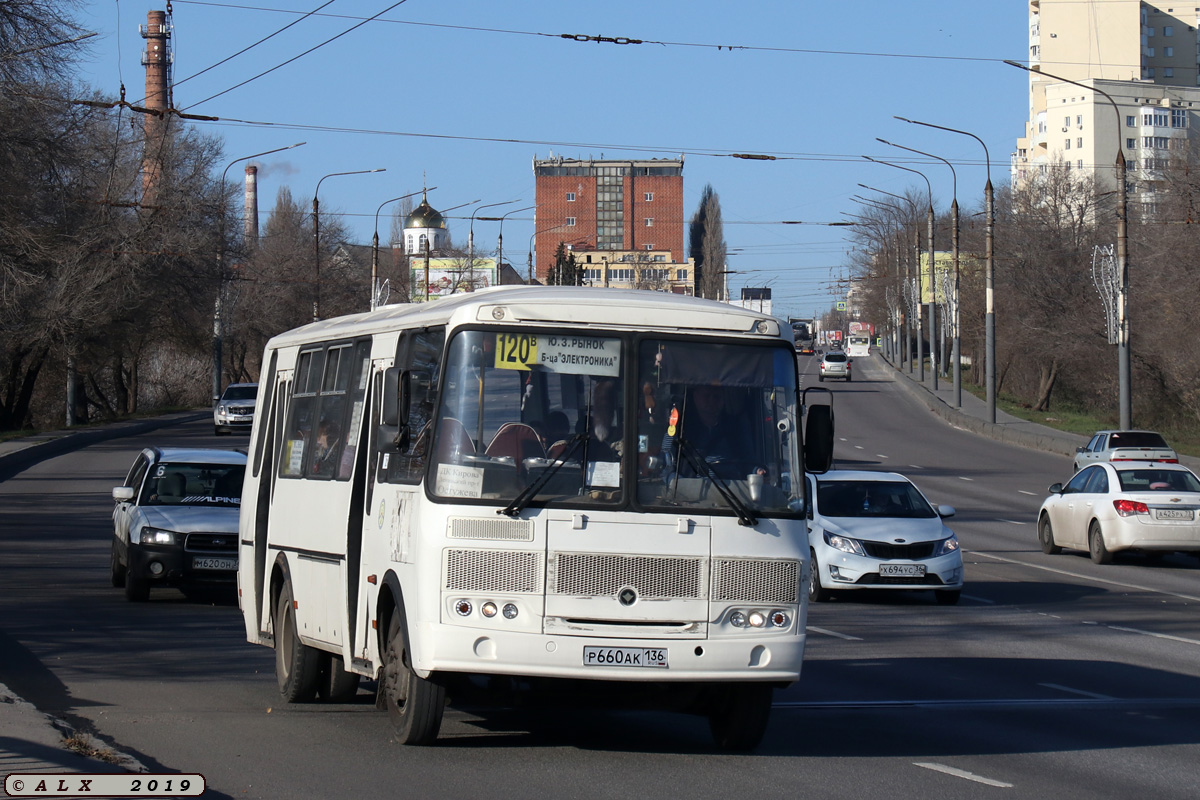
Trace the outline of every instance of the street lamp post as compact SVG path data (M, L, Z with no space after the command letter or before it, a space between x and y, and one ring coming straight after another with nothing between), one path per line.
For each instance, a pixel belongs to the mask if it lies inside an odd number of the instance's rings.
M378 221L381 210L385 205L435 189L437 186L386 200L379 205L375 214L375 221L372 248L372 266L370 308L373 312L377 307L380 289L378 282L378 260L379 248Z
M387 171L385 167L376 169L331 173L324 176L318 181L314 194L313 203L314 246L315 262L315 273L313 303L313 322L319 321L320 281L320 258L319 235L319 202L318 198L320 185L326 178L338 176L375 173Z
M473 283L474 248L473 243L473 223L477 212L485 208L493 207L520 202L520 199L510 201L506 201L482 205L473 210L470 218L468 242L468 261L469 281ZM499 279L499 275L497 271L497 280ZM497 270L499 270L499 264L497 264Z
M498 240L497 270L502 269L503 261L502 263L503 223L505 218L512 214L528 210L534 209L538 206L535 205L509 211L497 218L480 218L483 219L490 219L494 220L498 219L500 222L500 226Z
M1128 312L1129 278L1127 225L1127 206L1126 161L1121 140L1122 134L1120 110L1112 96L1095 86L1088 86L1082 83L1045 72L1039 67L1029 67L1014 61L1005 59L1004 63L1031 73L1044 75L1049 78L1091 90L1104 96L1112 106L1116 117L1116 150L1115 173L1118 194L1116 255L1120 282L1118 297L1118 368L1120 419L1121 430L1132 429L1131 370L1130 338Z
M925 180L929 198L927 215L928 223L928 247L931 281L932 281L935 252L934 235L934 216L931 184L926 176L917 170L865 156L866 160L917 174ZM916 266L918 275L917 332L917 353L919 382L924 382L924 361L922 323L919 301L923 291L922 273L918 257ZM937 374L936 351L933 345L933 293L931 292L929 307L931 347L931 370L933 374L933 388L937 390ZM917 251L919 257L919 245Z
M223 368L223 298L226 280L224 264L225 243L226 193L225 189L228 170L235 164L259 157L296 148L307 143L302 142L239 158L228 163L222 174L220 188L221 207L218 219L218 241L217 270L218 284L214 307L212 352L213 356L213 405L217 405L221 392L221 376Z
M989 422L996 423L996 360L994 294L994 226L995 220L993 187L990 175L990 155L986 145L980 137L969 132L901 117L894 117L899 120L974 138L984 148L987 179L985 187L986 235L985 244L985 380Z
M959 207L957 201L957 179L956 172L950 161L939 156L910 148L892 144L893 146L940 161L948 166L952 173L952 260L954 272L954 283L951 301L951 322L954 397L955 408L962 408L958 305L959 297ZM936 272L931 265L931 281L934 298L937 292ZM931 315L931 328L933 324Z

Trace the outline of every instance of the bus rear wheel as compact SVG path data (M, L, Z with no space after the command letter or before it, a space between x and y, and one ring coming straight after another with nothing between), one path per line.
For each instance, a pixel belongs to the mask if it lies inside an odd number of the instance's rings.
M400 608L390 618L385 646L383 673L379 688L399 742L406 745L431 745L438 736L445 706L445 690L444 686L419 676L411 669L411 658Z
M764 736L769 719L774 687L765 683L740 683L736 684L719 684L713 687L713 692L709 702L708 719L714 742L719 749L729 751L749 751L758 746Z
M343 658L339 655L327 654L322 661L317 693L323 701L335 703L348 703L356 696L361 676L345 669Z
M290 703L310 703L315 697L320 676L320 651L301 643L296 626L294 602L290 583L285 583L280 593L276 606L274 620L276 669L279 692L284 701Z

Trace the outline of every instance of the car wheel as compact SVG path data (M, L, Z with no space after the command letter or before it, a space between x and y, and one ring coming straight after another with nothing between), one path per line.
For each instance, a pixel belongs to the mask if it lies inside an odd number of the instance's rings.
M1107 548L1105 544L1100 526L1098 521L1093 520L1089 529L1089 548L1091 559L1095 564L1110 564L1112 561L1112 555Z
M957 605L960 599L961 594L961 590L936 590L934 593L938 605Z
M445 706L445 686L420 677L411 668L411 656L408 648L406 631L402 619L402 608L397 608L392 615L388 628L381 681L379 687L398 740L405 745L431 745L438 736Z
M820 568L815 555L815 551L810 550L811 557L810 562L809 602L827 602L832 599L832 591L823 587L820 578Z
M110 578L111 584L114 588L123 588L126 584L126 568L120 562L116 540L114 537L111 544L110 570L111 572Z
M322 658L320 678L317 689L318 696L324 701L336 703L346 703L352 700L357 693L360 678L358 674L345 670L343 658L337 655L329 654Z
M853 381L852 380L852 376L851 375L847 375L846 377L846 381L849 382Z
M125 575L124 590L125 597L132 602L144 602L148 600L150 592L150 581L132 570L127 570Z
M714 685L707 715L714 742L719 749L730 751L746 751L754 749L761 741L765 733L769 719L774 688L769 683L735 683Z
M820 382L824 382L825 379L824 375L819 375L818 379L819 381Z
M219 426L214 426L214 435L215 435L219 436L226 432Z
M277 601L273 623L275 635L275 655L277 679L279 692L284 701L290 703L303 703L312 701L315 696L320 675L320 652L300 641L295 620L295 609L290 583L285 583Z
M1061 553L1062 548L1058 546L1054 543L1052 524L1047 514L1043 514L1040 518L1038 524L1038 536L1043 554L1053 555L1057 555Z

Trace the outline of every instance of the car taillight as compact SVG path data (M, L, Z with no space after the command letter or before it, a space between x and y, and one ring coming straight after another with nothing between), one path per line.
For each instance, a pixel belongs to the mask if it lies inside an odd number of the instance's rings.
M1137 514L1149 514L1148 506L1144 503L1125 499L1113 500L1114 507L1118 514L1123 517L1127 517Z
M1159 462L1164 463L1179 463L1178 458L1166 458L1162 459L1158 459Z

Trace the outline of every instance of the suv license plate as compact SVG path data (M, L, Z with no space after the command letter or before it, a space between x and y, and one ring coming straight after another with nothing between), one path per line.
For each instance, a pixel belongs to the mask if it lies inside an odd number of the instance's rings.
M911 564L881 564L879 570L880 576L899 577L924 577L926 573L925 565Z
M237 560L229 558L195 557L192 563L192 568L198 570L236 570L238 566Z
M636 648L584 646L583 665L588 666L648 667L668 669L667 648Z

